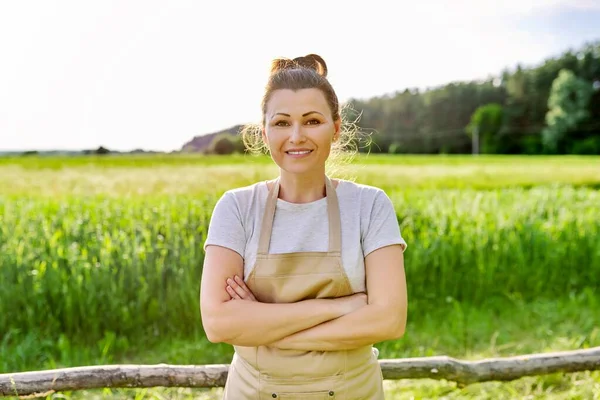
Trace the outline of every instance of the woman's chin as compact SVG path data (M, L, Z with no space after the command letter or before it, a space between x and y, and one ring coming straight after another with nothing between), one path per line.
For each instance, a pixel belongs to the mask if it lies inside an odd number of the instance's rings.
M317 166L311 163L311 164L300 165L292 163L283 163L283 165L280 165L281 169L285 171L286 173L290 174L299 175L303 175L315 173L316 171L321 170Z

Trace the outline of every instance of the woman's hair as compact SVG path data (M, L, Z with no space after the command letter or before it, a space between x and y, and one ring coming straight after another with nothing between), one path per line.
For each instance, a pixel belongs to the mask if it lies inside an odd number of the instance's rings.
M252 153L259 154L268 153L268 148L262 139L262 129L265 123L265 119L267 104L275 90L286 89L294 90L307 89L319 89L323 93L331 111L333 121L342 120L338 140L332 143L328 164L337 164L341 158L351 158L356 151L356 141L355 135L357 131L355 123L348 122L342 111L337 95L327 78L328 68L322 57L315 54L310 54L305 56L292 59L284 58L274 59L271 63L270 75L266 85L261 105L262 109L262 120L260 125L254 124L246 125L241 131L242 139L246 149Z

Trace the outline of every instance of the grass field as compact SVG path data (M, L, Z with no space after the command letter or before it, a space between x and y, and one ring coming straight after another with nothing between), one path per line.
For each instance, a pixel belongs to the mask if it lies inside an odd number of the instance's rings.
M230 362L231 346L210 344L203 336L198 301L204 239L212 208L223 191L274 177L278 172L269 157L123 156L67 158L16 157L0 159L0 373L70 366L121 363L209 364ZM331 175L384 188L394 202L403 234L410 246L405 255L409 295L409 323L403 339L378 344L382 358L445 355L468 359L600 346L600 157L436 156L376 156L360 157ZM487 383L458 388L453 383L424 380L386 382L389 399L461 398L502 399L507 398L600 399L600 372L524 378L510 383ZM118 390L63 393L64 398L129 398L218 399L219 390L155 389L131 391Z

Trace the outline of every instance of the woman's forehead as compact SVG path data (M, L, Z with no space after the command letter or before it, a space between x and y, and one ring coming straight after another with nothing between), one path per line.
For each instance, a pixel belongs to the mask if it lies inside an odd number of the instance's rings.
M280 89L273 92L267 104L267 114L272 115L279 113L284 113L292 115L297 114L301 115L307 112L313 111L317 111L324 114L329 112L329 107L322 91L318 89L301 89L296 91L287 89Z

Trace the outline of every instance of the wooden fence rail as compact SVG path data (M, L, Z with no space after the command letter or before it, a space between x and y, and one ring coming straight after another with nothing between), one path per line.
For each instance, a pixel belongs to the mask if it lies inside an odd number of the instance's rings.
M53 392L105 388L187 387L196 388L222 387L225 383L228 370L228 364L197 366L193 365L187 366L160 364L156 365L115 365L76 367L50 370L0 374L0 396L45 396ZM561 372L567 373L585 371L600 370L600 347L595 347L590 349L487 359L476 361L457 360L448 356L379 360L384 378L389 380L427 378L454 381L461 385L486 381L507 381L529 376Z

